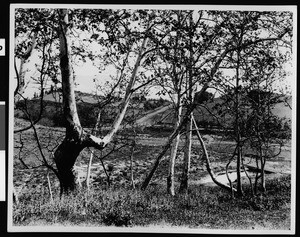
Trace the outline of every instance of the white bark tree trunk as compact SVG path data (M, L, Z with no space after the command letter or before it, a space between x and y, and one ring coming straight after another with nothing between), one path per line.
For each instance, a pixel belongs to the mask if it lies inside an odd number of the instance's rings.
M175 194L175 186L174 182L175 168L175 161L177 154L178 147L180 139L180 134L177 134L172 143L172 147L170 157L169 163L169 167L167 181L167 191L170 195L174 196ZM182 106L180 102L180 97L179 100L177 103L175 110L176 117L175 122L175 130L179 128L181 118L182 110Z
M181 179L181 182L179 190L182 193L187 191L188 189L188 183L190 168L191 157L192 137L192 120L193 112L191 112L190 116L186 125L186 138L184 152L184 162L183 171ZM194 63L193 55L194 57L193 48L193 44L192 39L194 34L193 29L193 21L192 14L190 14L189 17L189 24L190 28L189 35L189 55L188 72L186 86L187 84L187 99L189 104L193 104L193 61Z
M196 132L197 137L199 141L203 151L203 157L206 163L206 167L209 174L214 183L219 186L231 192L236 192L236 189L233 188L226 184L224 184L218 181L216 177L216 176L211 168L210 162L207 150L204 142L201 136L197 125L193 117L192 118L192 119Z
M20 61L20 65L19 70L17 69L16 60L14 66L17 79L17 85L14 92L14 96L15 102L17 102L22 98L22 94L24 93L26 86L25 78L25 74L26 72L24 68L25 68L26 63L28 63L29 59L32 54L33 50L34 49L36 45L36 41L37 33L35 32L32 37L31 39L31 43L22 57Z
M92 150L90 155L89 164L88 162L87 172L86 183L88 191L89 193L90 187L90 180L91 168L94 155L94 150ZM98 135L98 129L100 125L101 114L101 110L100 112L99 110L96 123L94 129L94 134L97 135Z
M192 112L186 126L186 138L184 150L184 163L183 170L179 192L184 193L182 192L186 192L188 188L188 184L190 168L191 156L192 138L192 122L191 120L192 116Z

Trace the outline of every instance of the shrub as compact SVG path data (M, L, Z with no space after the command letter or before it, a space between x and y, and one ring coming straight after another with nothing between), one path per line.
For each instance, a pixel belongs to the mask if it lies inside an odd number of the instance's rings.
M121 226L128 226L132 224L132 217L130 212L125 210L121 208L123 207L115 207L113 208L105 211L102 215L102 219L103 223L110 226L110 225Z

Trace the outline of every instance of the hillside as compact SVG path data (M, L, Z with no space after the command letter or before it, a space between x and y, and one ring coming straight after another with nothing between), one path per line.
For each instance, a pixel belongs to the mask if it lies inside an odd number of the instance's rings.
M142 127L153 127L157 126L166 128L167 127L172 127L174 123L174 110L172 105L169 101L161 100L154 100L138 99L134 97L127 111L125 119L125 123L136 121L135 124ZM206 129L220 128L220 124L226 127L231 127L234 118L232 114L224 113L224 111L229 111L231 108L225 106L222 98L218 97L218 98L211 99L196 107L194 111L194 116L199 126ZM90 94L76 91L76 97L78 112L82 125L86 127L93 127L95 124L99 109L99 105L103 102L105 98L101 96L97 96ZM59 92L55 92L44 95L44 110L40 124L48 126L63 126L62 113L62 99ZM102 123L107 124L112 123L115 116L118 112L121 101L119 98L113 98L110 103L101 108L102 113L101 114ZM281 98L281 101L287 101L276 103L272 109L272 113L280 118L287 120L291 120L292 114L291 108L287 104L291 105L291 97ZM34 119L37 119L40 109L40 98L35 98L27 102L30 113L32 114ZM15 111L15 116L19 118L27 118L21 110L17 109ZM183 116L185 112L185 109L183 109Z
M213 126L218 127L218 123L225 124L223 125L228 126L233 123L233 119L232 115L228 114L228 113L220 117L218 110L220 109L217 105L223 102L221 98L216 98L212 100L214 101L207 102L202 105L197 106L193 113L196 120L199 125L203 127L207 126L209 127ZM160 124L165 126L174 124L174 111L171 104L160 108L154 111L151 111L143 117L140 118L135 122L139 125L149 126L154 125ZM281 102L274 105L274 108L271 109L272 113L279 118L288 121L292 119L292 110L287 104L291 105L291 98L287 98L287 102ZM225 106L221 106L221 111L224 111L226 109ZM183 116L186 110L183 109Z
M97 96L90 94L76 91L77 108L81 123L85 127L94 127L99 111L101 111L101 124L111 124L119 111L121 104L121 98L110 98L109 103L106 103L107 99L102 96ZM60 92L47 93L43 98L43 112L39 124L47 126L64 126L63 116L62 97ZM171 102L161 99L141 99L137 97L133 97L125 115L125 123L131 122L145 115L150 112L154 111L162 106L169 105ZM37 119L40 113L41 107L40 98L37 97L30 100L26 101L27 108L32 117L33 120ZM25 114L22 110L24 107L24 101L19 101L14 110L14 116L17 118L21 118L25 119L27 118Z

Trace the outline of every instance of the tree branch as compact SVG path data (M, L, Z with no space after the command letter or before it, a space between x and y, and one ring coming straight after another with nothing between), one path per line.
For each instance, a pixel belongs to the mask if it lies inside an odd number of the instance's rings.
M117 116L112 126L112 128L108 134L106 134L104 138L99 138L95 136L91 135L87 136L84 142L86 146L91 147L91 146L96 148L103 149L112 139L114 135L118 130L127 110L127 108L129 104L131 96L133 93L132 88L134 85L136 80L136 76L142 59L142 54L146 45L147 41L147 40L146 36L143 40L133 71L129 82L126 89L125 96L121 104L122 104L122 109L118 115Z

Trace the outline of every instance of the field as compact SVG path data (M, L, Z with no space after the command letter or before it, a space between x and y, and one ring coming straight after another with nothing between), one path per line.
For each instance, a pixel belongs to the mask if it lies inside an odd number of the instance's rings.
M250 195L248 180L243 177L245 197L232 199L230 193L214 185L207 173L205 163L201 157L202 152L198 140L193 136L193 141L190 176L190 186L187 194L178 194L174 197L167 195L166 188L166 179L168 168L168 153L166 154L146 191L141 191L139 187L167 139L168 132L163 133L153 130L140 131L136 138L136 146L133 154L127 146L109 155L104 159L102 166L100 158L109 153L110 147L102 152L95 151L91 175L91 188L88 193L85 183L87 166L90 155L90 150L86 149L80 154L74 169L78 183L78 190L71 195L59 199L59 184L54 174L43 167L39 167L42 163L32 130L27 131L14 137L15 145L13 177L14 186L19 200L13 204L13 224L19 226L56 225L73 226L122 226L135 227L139 226L148 227L189 227L203 229L248 229L289 230L291 223L290 217L291 207L290 203L291 187L290 176L291 164L291 148L289 142L284 146L280 155L267 162L266 171L270 171L267 175L267 192L254 197ZM226 164L234 149L234 142L220 136L207 134L203 136L207 146L214 171L222 181ZM53 162L51 153L63 137L64 129L36 125L37 131L43 148L43 152L49 163ZM183 163L183 151L184 137L180 143L180 151L176 161L176 187L178 187ZM254 162L251 158L251 150L246 150L244 163L250 165ZM133 160L132 167L135 189L132 185L130 159L132 154ZM26 122L20 119L16 119L15 126L24 126ZM122 140L124 136L120 134L117 140ZM107 175L104 171L103 167L107 168ZM231 170L236 166L232 163ZM122 134L128 138L129 134Z

